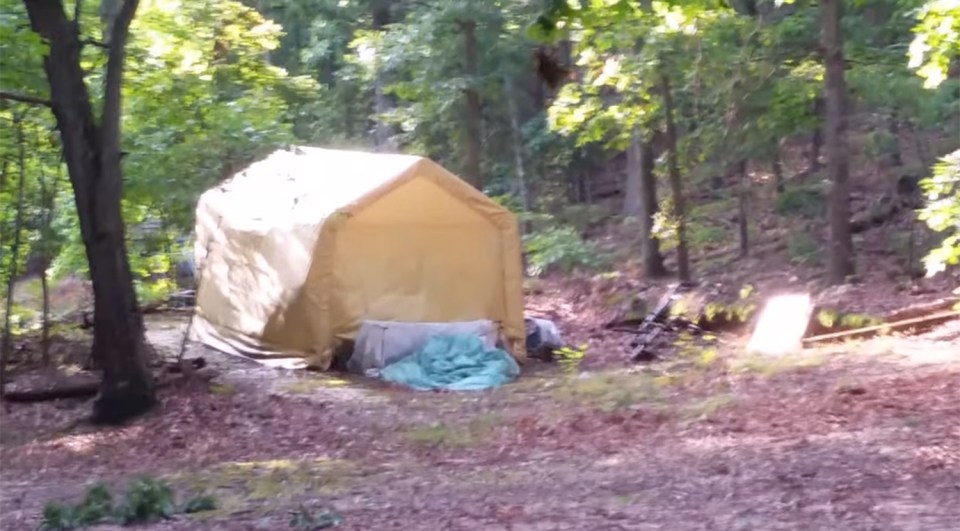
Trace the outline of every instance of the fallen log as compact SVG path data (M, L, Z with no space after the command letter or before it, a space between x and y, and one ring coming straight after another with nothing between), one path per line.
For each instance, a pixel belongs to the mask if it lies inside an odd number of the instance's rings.
M85 377L72 380L61 381L50 385L6 390L3 394L3 400L14 403L31 403L63 399L85 399L94 397L99 391L101 382L98 378ZM181 368L163 371L154 374L155 385L158 389L163 388L178 382L195 381L208 382L220 374L218 370L204 366L200 368L190 368L185 371Z
M100 385L100 381L82 381L60 384L52 387L40 388L30 388L4 391L3 397L5 401L16 403L25 403L38 402L62 399L72 399L89 398L95 396L99 390Z
M917 317L839 332L803 338L803 346L807 346L848 339L863 339L886 333L914 329L922 330L931 328L935 326L955 319L960 318L960 311L945 311L921 317Z

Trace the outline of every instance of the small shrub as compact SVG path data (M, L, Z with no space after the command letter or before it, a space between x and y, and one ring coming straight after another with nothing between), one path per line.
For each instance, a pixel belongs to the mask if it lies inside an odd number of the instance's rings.
M74 518L78 526L94 525L104 519L109 518L114 512L112 496L107 486L101 483L97 483L89 489L84 499L74 510Z
M44 507L42 514L42 519L38 529L41 531L64 531L74 529L78 526L74 516L74 512L72 508L66 505L55 502L48 502Z
M581 204L579 205L570 205L563 207L557 218L561 223L570 225L580 233L598 225L611 217L609 210L601 205Z
M785 216L798 216L810 219L822 218L826 213L826 197L820 185L809 185L805 186L788 188L778 195L776 202L776 212Z
M211 511L217 509L216 499L209 495L199 495L190 499L183 505L182 512L186 514L199 513L197 512Z
M174 515L176 506L172 488L164 482L148 476L144 476L133 481L128 489L123 505L118 508L117 517L120 522L126 525L137 523L147 523L170 518Z
M594 244L584 241L578 232L568 226L562 226L530 234L524 237L524 245L528 260L529 272L532 276L538 276L553 268L557 268L565 272L569 272L580 267L591 269L599 267L605 263L605 257Z
M795 264L812 264L819 261L820 248L816 241L808 234L802 233L789 233L787 236L787 248L789 260Z
M688 241L691 248L696 249L715 247L725 244L729 239L729 232L722 226L700 222L701 223L690 223L688 226Z
M305 507L301 506L298 510L293 513L289 523L290 527L311 531L315 531L334 527L339 525L343 522L343 518L339 515L328 510L321 511L315 514Z

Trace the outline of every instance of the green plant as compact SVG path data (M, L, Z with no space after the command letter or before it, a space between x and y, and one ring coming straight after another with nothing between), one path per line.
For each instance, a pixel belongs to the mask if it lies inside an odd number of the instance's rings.
M689 244L691 248L698 249L709 247L715 247L725 244L729 238L729 232L722 226L705 222L689 223Z
M72 507L56 502L48 502L43 509L41 522L38 528L41 531L65 531L78 527Z
M826 198L821 185L807 185L788 188L778 195L776 202L776 213L787 216L798 216L810 219L822 218L826 213Z
M812 264L819 261L820 253L820 249L817 243L809 234L802 232L791 233L787 234L787 250L790 261L795 264Z
M582 232L604 221L610 217L609 209L602 205L578 204L563 207L560 213L557 217L560 222L565 225L570 224L577 232Z
M148 476L143 476L134 480L128 488L124 502L117 510L116 517L123 524L128 525L138 523L147 523L170 518L174 515L176 507L173 490L167 483Z
M182 509L182 512L186 514L215 510L217 507L217 503L215 498L209 495L198 495L184 502Z
M920 213L919 218L927 223L932 230L943 233L944 236L940 246L930 251L924 259L924 264L929 276L944 271L947 266L960 264L960 149L940 159L939 163L934 167L932 176L921 181L921 187L930 199Z
M297 511L293 512L289 525L294 528L310 531L314 531L334 527L339 525L344 521L342 516L328 510L324 510L320 511L315 514L302 505Z
M107 486L101 483L97 483L88 490L82 502L74 509L73 514L75 521L78 526L94 525L104 519L109 518L114 512L112 496Z
M538 276L553 268L568 272L580 267L591 269L602 266L605 262L606 257L594 244L584 241L580 235L572 226L561 226L533 233L524 237L524 246L528 261L529 273L533 276Z

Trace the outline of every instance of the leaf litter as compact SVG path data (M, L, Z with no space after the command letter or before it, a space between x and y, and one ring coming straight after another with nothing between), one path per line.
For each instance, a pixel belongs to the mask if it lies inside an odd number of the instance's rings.
M77 500L92 481L120 485L143 473L165 478L179 490L206 491L221 500L218 510L152 524L149 529L287 529L300 507L339 518L336 529L502 529L525 530L635 529L952 529L960 511L960 387L960 354L942 328L918 338L888 338L831 348L799 362L743 359L734 346L719 347L716 357L689 359L681 355L636 369L612 361L624 357L625 337L601 330L610 313L596 304L609 288L574 280L531 297L531 306L560 323L572 344L589 343L586 360L575 373L553 366L534 366L524 378L501 389L471 394L417 393L356 379L288 373L239 365L206 351L202 355L223 365L223 376L209 387L164 388L159 410L123 428L93 430L81 420L89 404L65 401L17 406L2 414L2 529L34 529L45 502ZM944 353L921 364L911 347L940 348Z

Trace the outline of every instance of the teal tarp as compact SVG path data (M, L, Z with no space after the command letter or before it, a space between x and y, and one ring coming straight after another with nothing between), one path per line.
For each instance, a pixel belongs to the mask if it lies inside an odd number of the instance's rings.
M503 385L519 375L520 367L510 354L500 349L487 349L479 337L472 335L438 335L433 337L419 350L385 367L381 374L385 380L409 386L421 390L443 389L452 390L478 390Z

